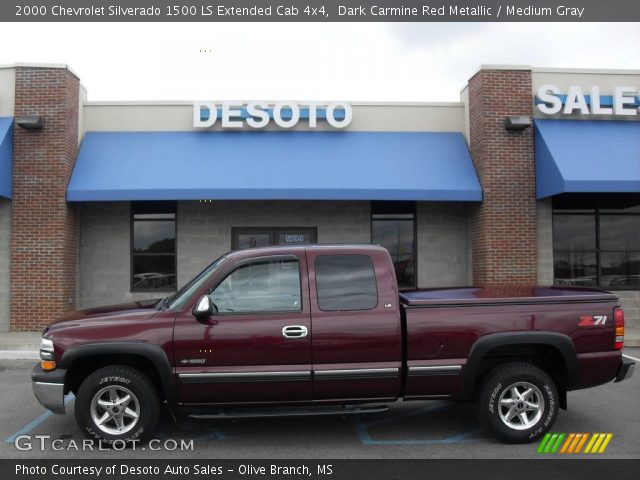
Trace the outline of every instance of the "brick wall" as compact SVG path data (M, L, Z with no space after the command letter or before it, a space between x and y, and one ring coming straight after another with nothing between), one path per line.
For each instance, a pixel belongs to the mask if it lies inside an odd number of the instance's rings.
M470 149L483 190L483 202L471 208L472 267L474 284L481 286L492 285L531 285L537 283L537 262L534 148L532 127L520 132L507 132L504 127L504 117L511 115L532 115L532 97L531 72L527 70L498 70L486 69L478 72L469 82L469 103Z
M76 225L73 210L66 203L66 188L77 155L78 135L79 80L65 68L47 68L17 67L15 86L15 117L37 114L44 116L44 128L39 131L27 131L17 126L14 131L13 186L11 244L11 276L10 280L11 300L11 329L18 331L37 331L61 314L76 309Z

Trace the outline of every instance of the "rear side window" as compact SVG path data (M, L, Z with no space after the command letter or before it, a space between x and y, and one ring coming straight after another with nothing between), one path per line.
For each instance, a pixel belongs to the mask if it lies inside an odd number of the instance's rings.
M375 308L378 302L375 273L371 257L364 255L323 255L316 258L315 267L318 302L320 309L324 311L342 311L369 310Z

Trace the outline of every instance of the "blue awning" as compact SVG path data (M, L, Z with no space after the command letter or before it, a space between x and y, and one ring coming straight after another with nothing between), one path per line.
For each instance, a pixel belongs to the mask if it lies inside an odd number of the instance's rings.
M0 117L0 197L11 198L12 192L12 167L13 145L13 118L9 117Z
M237 132L90 132L85 135L67 191L67 200L72 201L166 200L225 199L240 200L411 200L478 201L482 199L482 191L462 133L380 132L263 132Z
M640 192L640 122L632 121L590 121L568 120L535 120L535 151L536 173L536 187L537 199L567 192L611 193L618 192Z

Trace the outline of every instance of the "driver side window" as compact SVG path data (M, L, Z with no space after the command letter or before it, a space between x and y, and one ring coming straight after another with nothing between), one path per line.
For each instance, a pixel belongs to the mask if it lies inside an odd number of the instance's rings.
M241 313L302 311L299 261L294 258L280 258L258 261L240 266L225 278L210 295L211 299L220 313Z

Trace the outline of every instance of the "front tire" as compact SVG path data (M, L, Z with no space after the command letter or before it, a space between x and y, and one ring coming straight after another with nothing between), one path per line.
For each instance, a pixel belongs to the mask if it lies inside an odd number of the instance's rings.
M95 371L84 380L77 393L75 404L75 415L78 426L87 437L101 442L110 446L116 442L128 442L145 439L152 433L158 421L160 405L157 391L147 376L135 369L127 366L110 366Z
M553 381L544 371L533 365L526 363L514 362L499 366L488 375L483 383L483 388L478 400L478 409L481 422L490 429L503 441L507 443L528 443L536 440L549 430L555 421L558 412L559 400L557 389Z

